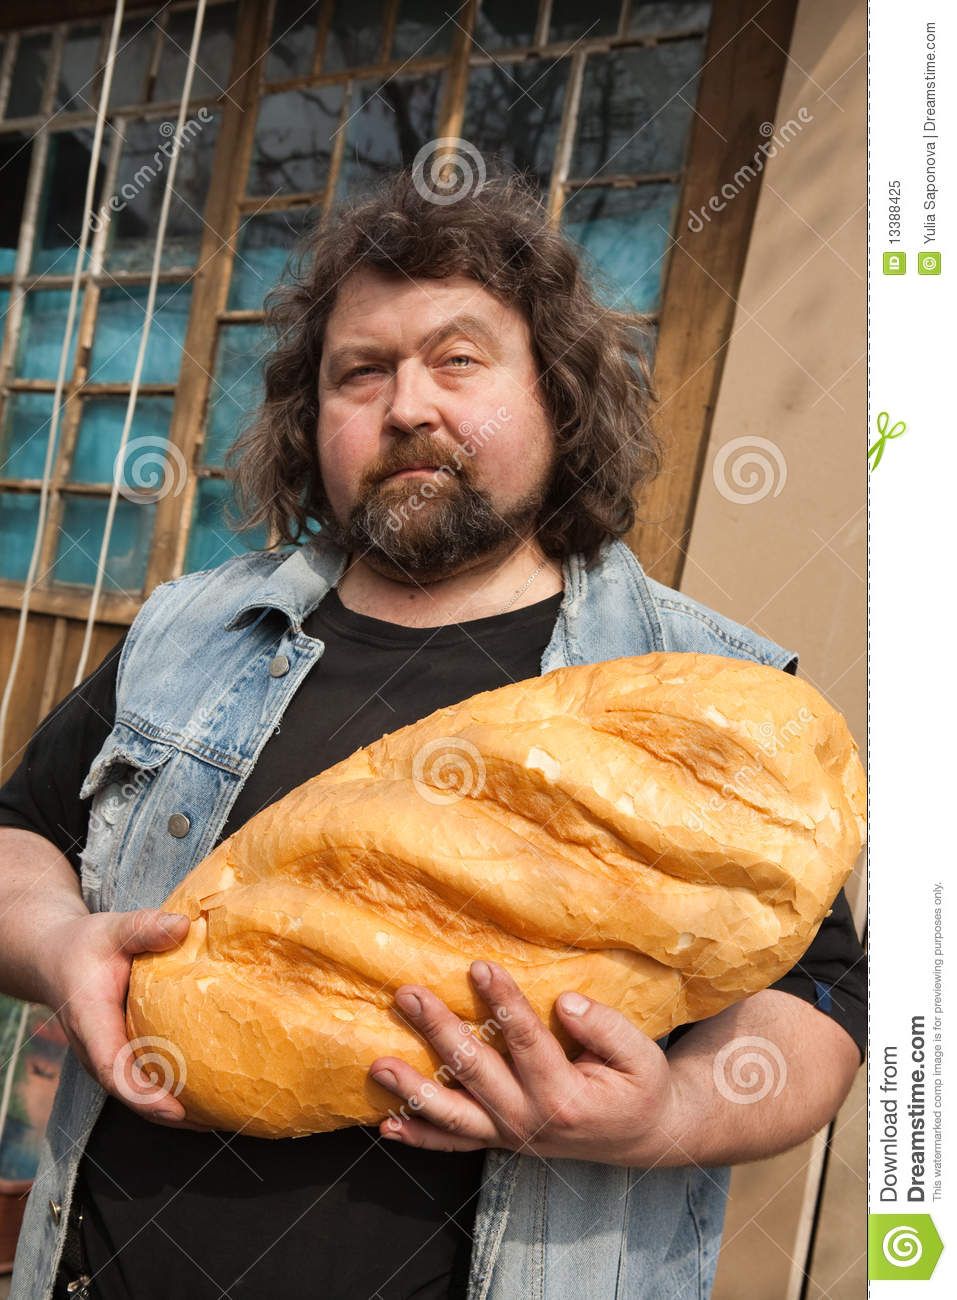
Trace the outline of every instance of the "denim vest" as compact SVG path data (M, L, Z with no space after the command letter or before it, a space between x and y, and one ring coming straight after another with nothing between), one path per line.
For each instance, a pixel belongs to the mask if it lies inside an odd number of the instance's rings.
M132 625L119 665L115 724L87 774L79 797L94 796L80 874L83 898L91 911L160 907L176 884L212 850L239 791L299 685L324 651L324 643L303 633L302 622L342 574L348 557L321 536L307 547L285 552L253 552L234 558L217 568L184 576L155 588ZM554 1300L585 1293L596 1300L705 1298L710 1292L722 1233L729 1169L685 1167L647 1170L489 1150L476 1214L469 1300ZM797 655L647 576L626 543L610 540L589 566L576 554L563 561L564 595L540 671L657 651L698 651L754 660L783 669ZM11 1300L50 1300L79 1161L107 1094L67 1052L18 1244Z

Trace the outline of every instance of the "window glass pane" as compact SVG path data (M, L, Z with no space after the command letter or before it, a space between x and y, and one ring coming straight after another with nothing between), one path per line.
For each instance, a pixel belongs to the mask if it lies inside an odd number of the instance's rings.
M14 392L9 394L5 407L2 435L0 439L0 478L42 478L53 407L53 394ZM62 430L63 414L61 410L60 425Z
M384 82L377 80L356 84L353 94L352 114L346 128L346 140L338 188L340 197L347 193L353 194L375 183L378 179L400 167L411 164L422 147L437 137L441 78L437 74L419 77L393 77Z
M662 3L655 0L632 0L632 7L627 27L628 34L645 34L664 31L706 30L710 18L711 4L698 2L694 0L668 0Z
M550 29L550 39L554 41L613 35L617 29L622 0L588 0L587 4L579 0L553 0Z
M36 290L31 291L26 295L21 326L19 333L16 375L23 378L57 379L60 356L66 332L70 290ZM71 376L74 359L77 329L81 303L78 297L65 375Z
M316 27L320 7L316 0L278 0L275 10L268 54L266 60L265 81L277 81L311 73L316 36Z
M93 397L84 402L69 478L73 482L111 483L128 404L127 397ZM138 397L124 456L124 473L120 480L129 485L150 489L157 485L156 473L167 443L173 405L172 397Z
M24 203L31 157L31 136L15 133L0 136L0 172L3 178L2 201L0 205L0 274L13 274L20 231L21 215Z
M114 195L101 197L99 211L102 219L110 221L109 248L106 261L111 270L150 270L153 261L159 217L172 153L175 122L134 120L126 124L125 138ZM195 266L203 230L202 214L207 198L220 115L203 109L185 121L181 138L163 248L162 265L164 269Z
M126 20L122 23L112 74L109 102L111 106L138 104L145 101L145 83L157 34L157 29L151 17L140 14Z
M51 575L54 582L92 586L96 579L98 558L106 523L107 501L99 498L67 496L64 500L56 557ZM139 593L143 585L155 515L155 505L135 503L119 497L111 533L103 586L105 592Z
M39 512L39 496L31 492L7 492L0 492L0 578L20 582L24 581L28 572L34 544Z
M240 533L232 532L226 519L225 512L229 507L231 517L235 517L236 512L231 484L223 480L201 479L197 490L185 566L186 573L221 565L233 555L241 554L248 550L265 548L266 542L265 529L259 528Z
M209 411L203 455L203 465L221 466L227 450L258 403L261 390L261 364L270 346L266 333L259 325L226 325L220 329L213 381L210 392Z
M51 38L49 32L21 37L14 67L6 113L8 119L35 114L40 111L44 86L49 63Z
M74 270L85 214L84 203L92 146L92 130L82 130L50 133L43 186L40 201L36 234L30 268L33 273L69 274ZM84 266L89 263L92 232L88 235ZM98 173L104 172L102 162Z
M101 293L89 375L90 382L129 382L132 378L138 352L148 294L147 286L106 288ZM189 286L160 285L157 290L154 311L141 379L145 383L175 382L178 376L190 305L191 290Z
M264 295L282 279L295 243L306 227L318 215L315 208L299 208L286 211L268 213L247 218L240 229L227 306L231 310L258 310L262 308Z
M480 48L488 51L532 43L534 36L538 11L538 0L482 0L475 26L475 41Z
M303 193L323 190L326 182L333 134L339 125L344 86L338 85L314 90L296 91L264 96L261 103L254 141L248 186L249 193L267 196L282 193Z
M99 24L71 27L65 42L54 99L54 108L77 112L94 109L98 106L97 91L94 82L101 33Z
M580 179L603 173L634 173L679 170L683 163L690 119L697 94L696 80L703 53L703 38L694 39L588 57L584 79L578 137L572 164L572 176Z
M642 185L627 189L584 189L573 194L565 205L562 224L566 233L584 247L609 284L599 288L600 297L611 304L646 312L656 311L660 305L661 289L679 193L678 185Z
M233 45L236 31L236 4L207 6L190 93L190 99L220 94L228 88ZM161 45L159 68L151 96L152 101L180 100L184 86L195 21L195 7L169 15Z
M411 59L449 52L456 30L455 15L459 6L447 0L400 0L391 56L396 59Z
M324 70L329 71L380 63L386 0L336 0L326 40Z
M495 155L517 170L528 170L543 189L547 188L553 164L561 120L568 67L567 61L533 59L519 64L495 64L471 69L463 129L463 136L485 156Z

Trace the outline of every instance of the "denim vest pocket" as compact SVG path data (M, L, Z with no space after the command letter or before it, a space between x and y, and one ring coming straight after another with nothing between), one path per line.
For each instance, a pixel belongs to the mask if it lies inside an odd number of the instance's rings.
M146 794L157 772L176 752L174 744L149 738L125 722L118 720L94 760L80 790L80 798L92 798L86 842L81 853L81 888L84 900L90 912L104 910L103 882L115 878L119 855L135 812L146 801Z

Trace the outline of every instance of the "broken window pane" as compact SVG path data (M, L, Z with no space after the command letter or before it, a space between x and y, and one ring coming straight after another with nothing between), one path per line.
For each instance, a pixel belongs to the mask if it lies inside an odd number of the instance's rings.
M654 46L589 56L585 71L577 141L572 162L572 174L577 180L607 173L627 174L680 170L683 164L690 120L697 93L696 81L703 54L703 37Z
M98 211L102 219L109 219L110 227L107 265L110 269L149 271L153 262L161 207L174 145L175 123L156 120L132 120L125 125L125 138L114 195L102 197ZM196 262L204 227L202 215L207 199L219 121L219 114L203 108L186 120L180 140L174 183L162 253L163 269L193 267Z
M432 55L448 53L457 30L456 12L459 6L454 0L400 0L399 8L391 53L391 58L408 60Z
M333 134L338 128L345 89L341 84L317 89L295 91L263 96L255 136L248 185L248 193L267 196L283 193L303 193L323 190L327 180Z
M438 74L416 77L393 77L384 82L378 80L359 83L353 88L352 112L346 128L347 133L338 189L338 195L353 195L371 186L380 178L400 167L412 164L421 148L437 137L441 78Z
M266 60L265 79L268 83L311 73L316 36L316 27L320 6L316 0L277 0Z
M710 19L711 4L693 0L668 0L661 2L654 0L633 0L627 30L629 34L648 34L665 31L679 31L706 30Z
M75 112L95 110L98 105L98 88L95 84L101 30L99 25L70 27L64 47L54 99L54 109Z
M231 557L252 549L263 549L266 544L266 530L262 527L238 533L231 529L226 517L227 507L233 519L237 514L232 487L228 481L213 479L201 479L197 489L185 567L186 573L217 566Z
M475 41L480 49L490 51L530 44L534 39L538 10L538 0L483 0L475 23Z
M221 466L227 451L258 404L261 393L262 375L262 362L270 347L266 333L259 325L225 325L220 328L213 380L210 390L209 412L202 463L208 466Z
M239 232L228 301L228 310L262 310L264 295L280 281L298 239L305 229L318 215L316 208L298 208L250 216L245 220Z
M190 89L190 99L222 94L228 90L233 47L236 33L236 4L207 6ZM155 102L181 99L187 71L195 21L195 10L170 13L162 40L159 67L150 99Z
M26 294L18 341L16 375L21 378L39 378L53 380L57 378L62 348L66 333L70 295L70 290L53 290L35 289ZM68 380L72 372L81 301L78 296L66 366L65 375Z
M132 378L144 323L148 294L147 286L120 287L101 290L90 368L89 381L98 383L113 382L128 383ZM190 306L191 290L189 285L161 285L157 289L154 313L145 355L141 383L175 383L178 377Z
M561 120L568 69L567 61L534 59L517 64L505 63L472 68L470 75L463 129L464 138L485 156L495 155L517 170L528 171L543 190L547 188L553 164Z
M74 269L85 216L84 204L94 135L90 129L50 133L43 187L41 193L35 239L30 268L32 273L70 274ZM88 233L84 266L88 265L92 232ZM102 155L98 170L98 183L106 167Z
M51 35L47 32L20 37L5 116L9 119L36 114L41 110L42 98L49 64Z
M3 428L0 432L0 478L41 478L43 474L53 407L53 393L11 392L5 404ZM62 412L59 425L62 429Z
M151 17L139 14L122 23L112 72L109 102L111 106L123 106L143 103L145 99L147 75L153 50L157 37L157 28Z
M89 397L84 401L69 479L74 482L112 483L129 400L124 396ZM147 487L154 486L167 445L173 405L172 397L138 396L123 459L121 481Z
M32 555L39 513L39 495L33 492L0 491L0 578L11 581L22 582L26 579Z
M0 275L11 275L14 269L20 233L21 216L24 203L32 152L31 136L20 133L0 135L0 172L3 178L3 200L0 204Z
M600 298L610 305L646 312L656 311L660 306L662 286L680 188L672 184L647 184L625 189L596 187L577 191L568 200L563 211L562 224L565 233L584 247L606 283L598 286Z
M53 582L92 586L96 579L98 559L106 524L107 500L93 497L65 496L58 538L57 553L52 572ZM121 496L117 502L111 533L103 585L104 592L138 595L143 585L155 517L155 503L134 503Z
M600 37L613 35L617 32L621 0L590 0L583 4L581 0L553 0L549 35L551 41L576 40L587 37Z
M326 40L324 70L331 71L380 63L386 0L336 0Z

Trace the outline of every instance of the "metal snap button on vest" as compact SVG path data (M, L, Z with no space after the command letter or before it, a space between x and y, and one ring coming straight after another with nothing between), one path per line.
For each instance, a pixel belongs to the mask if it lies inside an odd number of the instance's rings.
M189 818L181 813L175 813L168 819L168 829L170 834L177 838L183 838L188 834L191 824Z
M51 1199L48 1203L49 1211L53 1220L58 1224L60 1220L62 1207L60 1203Z
M290 659L283 653L279 653L270 661L269 668L269 672L271 676L276 678L281 677L289 671L290 665Z

